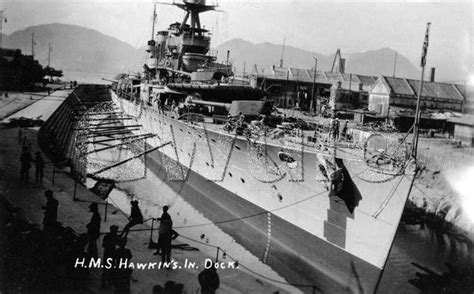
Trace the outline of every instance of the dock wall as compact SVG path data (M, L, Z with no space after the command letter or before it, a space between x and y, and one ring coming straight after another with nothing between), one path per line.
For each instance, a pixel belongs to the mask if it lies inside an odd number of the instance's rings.
M86 176L86 172L83 167L79 164L75 149L76 125L81 116L89 109L100 103L110 101L109 87L106 85L99 85L85 84L78 86L58 108L44 124L39 131L38 136L38 142L40 147L55 165L62 166L70 166L80 180L85 180Z

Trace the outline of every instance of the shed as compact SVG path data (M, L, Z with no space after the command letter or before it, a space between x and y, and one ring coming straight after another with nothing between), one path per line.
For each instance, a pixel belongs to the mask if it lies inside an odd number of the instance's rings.
M420 80L416 80L394 77L381 76L369 92L369 110L375 111L379 113L383 116L387 115L390 107L400 107L408 109L415 109L420 84ZM463 86L458 84L449 83L431 82L425 81L423 85L421 101L421 110L446 110L462 112L466 98L464 94L465 90Z
M469 114L459 118L451 118L447 120L450 124L454 125L454 139L460 141L464 144L471 147L474 146L474 115Z

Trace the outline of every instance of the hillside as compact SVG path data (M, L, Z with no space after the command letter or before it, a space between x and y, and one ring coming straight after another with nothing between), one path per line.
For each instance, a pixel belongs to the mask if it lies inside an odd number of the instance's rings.
M48 43L52 43L51 66L61 69L65 72L116 73L127 71L140 71L145 60L146 54L143 47L138 49L124 42L91 29L73 25L59 24L55 23L31 27L3 36L4 47L21 49L24 54L31 54L31 34L35 33L35 57L43 66L47 65L48 51ZM230 59L238 71L243 71L245 61L245 69L247 73L254 64L269 67L273 65L279 65L281 53L281 45L266 43L254 44L241 39L234 39L217 46L214 50L218 51L218 60L223 62L226 58L227 50L231 50ZM346 54L342 53L346 60L346 72L373 75L392 75L395 51L387 48L360 53ZM311 52L286 45L284 53L284 66L304 68L313 68L315 56L318 60L318 70L330 70L335 55L325 55L315 52ZM397 76L403 76L413 78L418 78L418 70L403 56L398 53L397 66Z
M254 44L241 39L233 39L216 47L218 54L218 60L222 61L226 59L227 50L230 50L230 59L238 71L243 71L244 61L247 73L253 64L268 67L274 65L278 66L280 62L282 47L279 45L268 43L262 43ZM345 54L342 51L342 57L346 59L346 72L378 76L379 75L392 75L395 53L395 51L389 48L378 49L361 53ZM285 46L283 66L302 68L310 68L314 67L314 57L318 58L318 70L330 71L334 58L334 54L330 55L325 55L315 52L306 51L301 49L290 46ZM398 53L397 60L397 67L396 72L398 76L413 78L419 78L419 71L403 56Z
M143 56L140 52L130 45L117 39L102 34L94 30L74 25L58 24L47 24L27 28L4 37L3 41L4 47L21 49L26 54L31 54L31 47L32 33L34 33L35 44L35 57L42 65L47 65L48 53L48 43L52 44L51 63L52 66L67 71L102 72L108 73L119 72L131 69L140 70L139 64L143 63Z

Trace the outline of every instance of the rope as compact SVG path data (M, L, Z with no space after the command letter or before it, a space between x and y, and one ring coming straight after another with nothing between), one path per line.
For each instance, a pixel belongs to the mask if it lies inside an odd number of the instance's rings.
M374 213L372 216L372 217L377 218L380 213L384 210L388 203L395 193L396 190L400 184L403 178L401 176L396 186L393 186L391 191L389 193L388 197L386 197L384 201L380 206Z
M309 200L318 197L327 192L328 191L324 191L306 198L292 203L275 209L262 212L237 218L229 219L221 221L205 223L201 224L185 226L178 226L174 228L190 228L203 226L215 224L219 224L237 221L262 215L265 214L281 210L298 204Z

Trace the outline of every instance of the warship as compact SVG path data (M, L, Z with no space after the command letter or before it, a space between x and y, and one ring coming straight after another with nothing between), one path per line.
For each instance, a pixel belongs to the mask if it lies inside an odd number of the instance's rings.
M157 150L146 155L147 166L201 212L242 245L284 277L292 276L287 282L306 292L375 292L380 280L412 185L417 171L415 143L408 142L406 136L376 132L352 132L352 140L342 140L330 129L303 130L288 123L273 120L275 109L265 91L248 85L245 81L234 76L229 60L220 64L210 52L210 33L201 27L199 14L216 9L202 0L184 0L173 5L185 11L184 19L169 26L167 30L155 32L153 20L152 38L148 43L149 57L140 76L118 75L111 90L112 98L116 106L133 119L124 121L125 125L141 124L141 128L132 131L137 134L152 133L157 135L147 139L147 145Z

